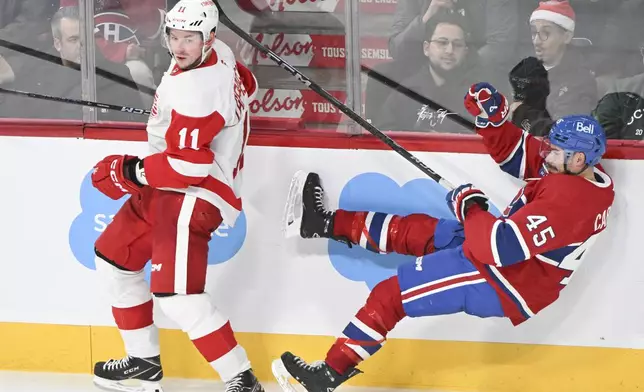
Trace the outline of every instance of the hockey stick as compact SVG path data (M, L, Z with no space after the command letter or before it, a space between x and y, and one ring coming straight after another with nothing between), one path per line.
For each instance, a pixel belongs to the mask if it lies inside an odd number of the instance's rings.
M142 109L125 106L114 105L89 101L58 97L23 91L0 88L0 93L23 96L40 99L65 103L99 108L141 115L149 115L151 111Z
M448 118L452 120L467 129L471 130L475 130L475 124L471 121L458 114L451 111L432 100L404 86L379 72L372 69L364 65L361 65L361 70L367 74L368 76L389 87L397 91L411 99L417 102L427 106L433 110L454 113L454 115Z
M48 53L1 39L0 40L0 46L38 59L62 66L60 57L52 55ZM95 67L96 76L100 76L106 79L152 96L155 94L155 89L142 85L138 85L132 80L116 74L99 67Z
M215 0L219 13L220 21L242 39L254 47L296 78L301 82L326 100L388 146L393 150L415 166L428 176L448 190L455 189L452 184L430 168L388 136L341 102L324 89L281 58L271 50L264 46L249 34L235 24L224 12L219 3Z

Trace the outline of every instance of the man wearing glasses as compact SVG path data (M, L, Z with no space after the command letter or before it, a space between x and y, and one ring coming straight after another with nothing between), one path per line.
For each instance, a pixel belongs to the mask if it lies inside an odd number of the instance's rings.
M466 19L458 13L446 11L426 24L426 39L423 44L423 53L428 61L416 74L403 81L402 85L425 97L442 105L448 110L435 110L397 91L393 92L386 101L375 122L380 128L407 131L440 132L460 132L463 128L449 119L456 113L456 108L462 108L462 91L476 79L470 71L475 69L476 52L470 52L468 46L469 33L466 29ZM467 115L462 110L457 113Z
M573 38L575 27L575 13L568 1L545 1L540 3L538 8L531 14L530 21L531 36L536 57L542 61L547 71L550 82L550 94L547 100L547 108L554 120L570 114L589 114L597 102L597 93L596 80L586 60L569 45Z

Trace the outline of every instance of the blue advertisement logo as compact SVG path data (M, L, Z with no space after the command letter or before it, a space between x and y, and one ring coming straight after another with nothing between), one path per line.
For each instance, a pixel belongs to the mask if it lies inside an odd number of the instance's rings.
M91 185L91 170L83 179L80 190L81 213L74 220L70 228L69 237L70 247L76 259L86 268L94 270L95 264L94 243L110 222L121 206L127 201L127 196L115 202L102 194ZM214 265L228 261L240 250L246 237L247 225L245 214L242 210L233 229L223 222L212 236L209 247L208 265ZM151 270L149 261L145 268L147 280Z
M424 213L438 218L455 219L445 203L446 190L432 179L415 179L401 186L389 177L378 173L365 173L352 178L344 187L340 195L339 204L340 209L355 211L372 211L403 215L415 213ZM344 277L354 281L365 282L370 289L383 280L395 275L398 266L403 263L415 261L415 257L396 254L381 255L357 246L350 248L345 244L331 240L328 246L329 257L334 268ZM499 216L500 212L495 206L491 206L491 211L495 216Z

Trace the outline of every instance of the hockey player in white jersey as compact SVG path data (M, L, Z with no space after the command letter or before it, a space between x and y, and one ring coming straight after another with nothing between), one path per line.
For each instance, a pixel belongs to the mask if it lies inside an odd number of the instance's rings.
M95 243L97 273L107 287L115 321L124 342L126 357L95 363L95 384L101 387L121 391L161 391L160 381L163 377L157 328L153 320L153 294L160 309L187 334L197 349L226 383L226 392L264 392L252 371L246 352L237 342L229 321L217 308L205 290L208 252L219 252L217 248L209 249L211 234L224 222L233 227L242 208L240 189L245 147L249 132L249 105L257 90L257 81L248 69L236 61L230 48L215 38L219 17L217 8L211 0L181 0L166 16L165 27L166 41L173 59L157 90L147 126L150 155L143 158L125 155L110 155L96 164L91 181L100 192L115 200L129 194L129 198ZM150 285L145 282L143 269L148 260L152 261ZM141 386L133 388L120 381L141 380Z

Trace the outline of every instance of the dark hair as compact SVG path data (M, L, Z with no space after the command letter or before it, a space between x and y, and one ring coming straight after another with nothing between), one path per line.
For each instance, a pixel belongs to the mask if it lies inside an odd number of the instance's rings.
M468 19L457 10L441 9L435 15L431 17L425 25L425 41L430 41L438 25L444 23L458 26L463 30L466 43L469 43L470 39L470 32L468 28Z

